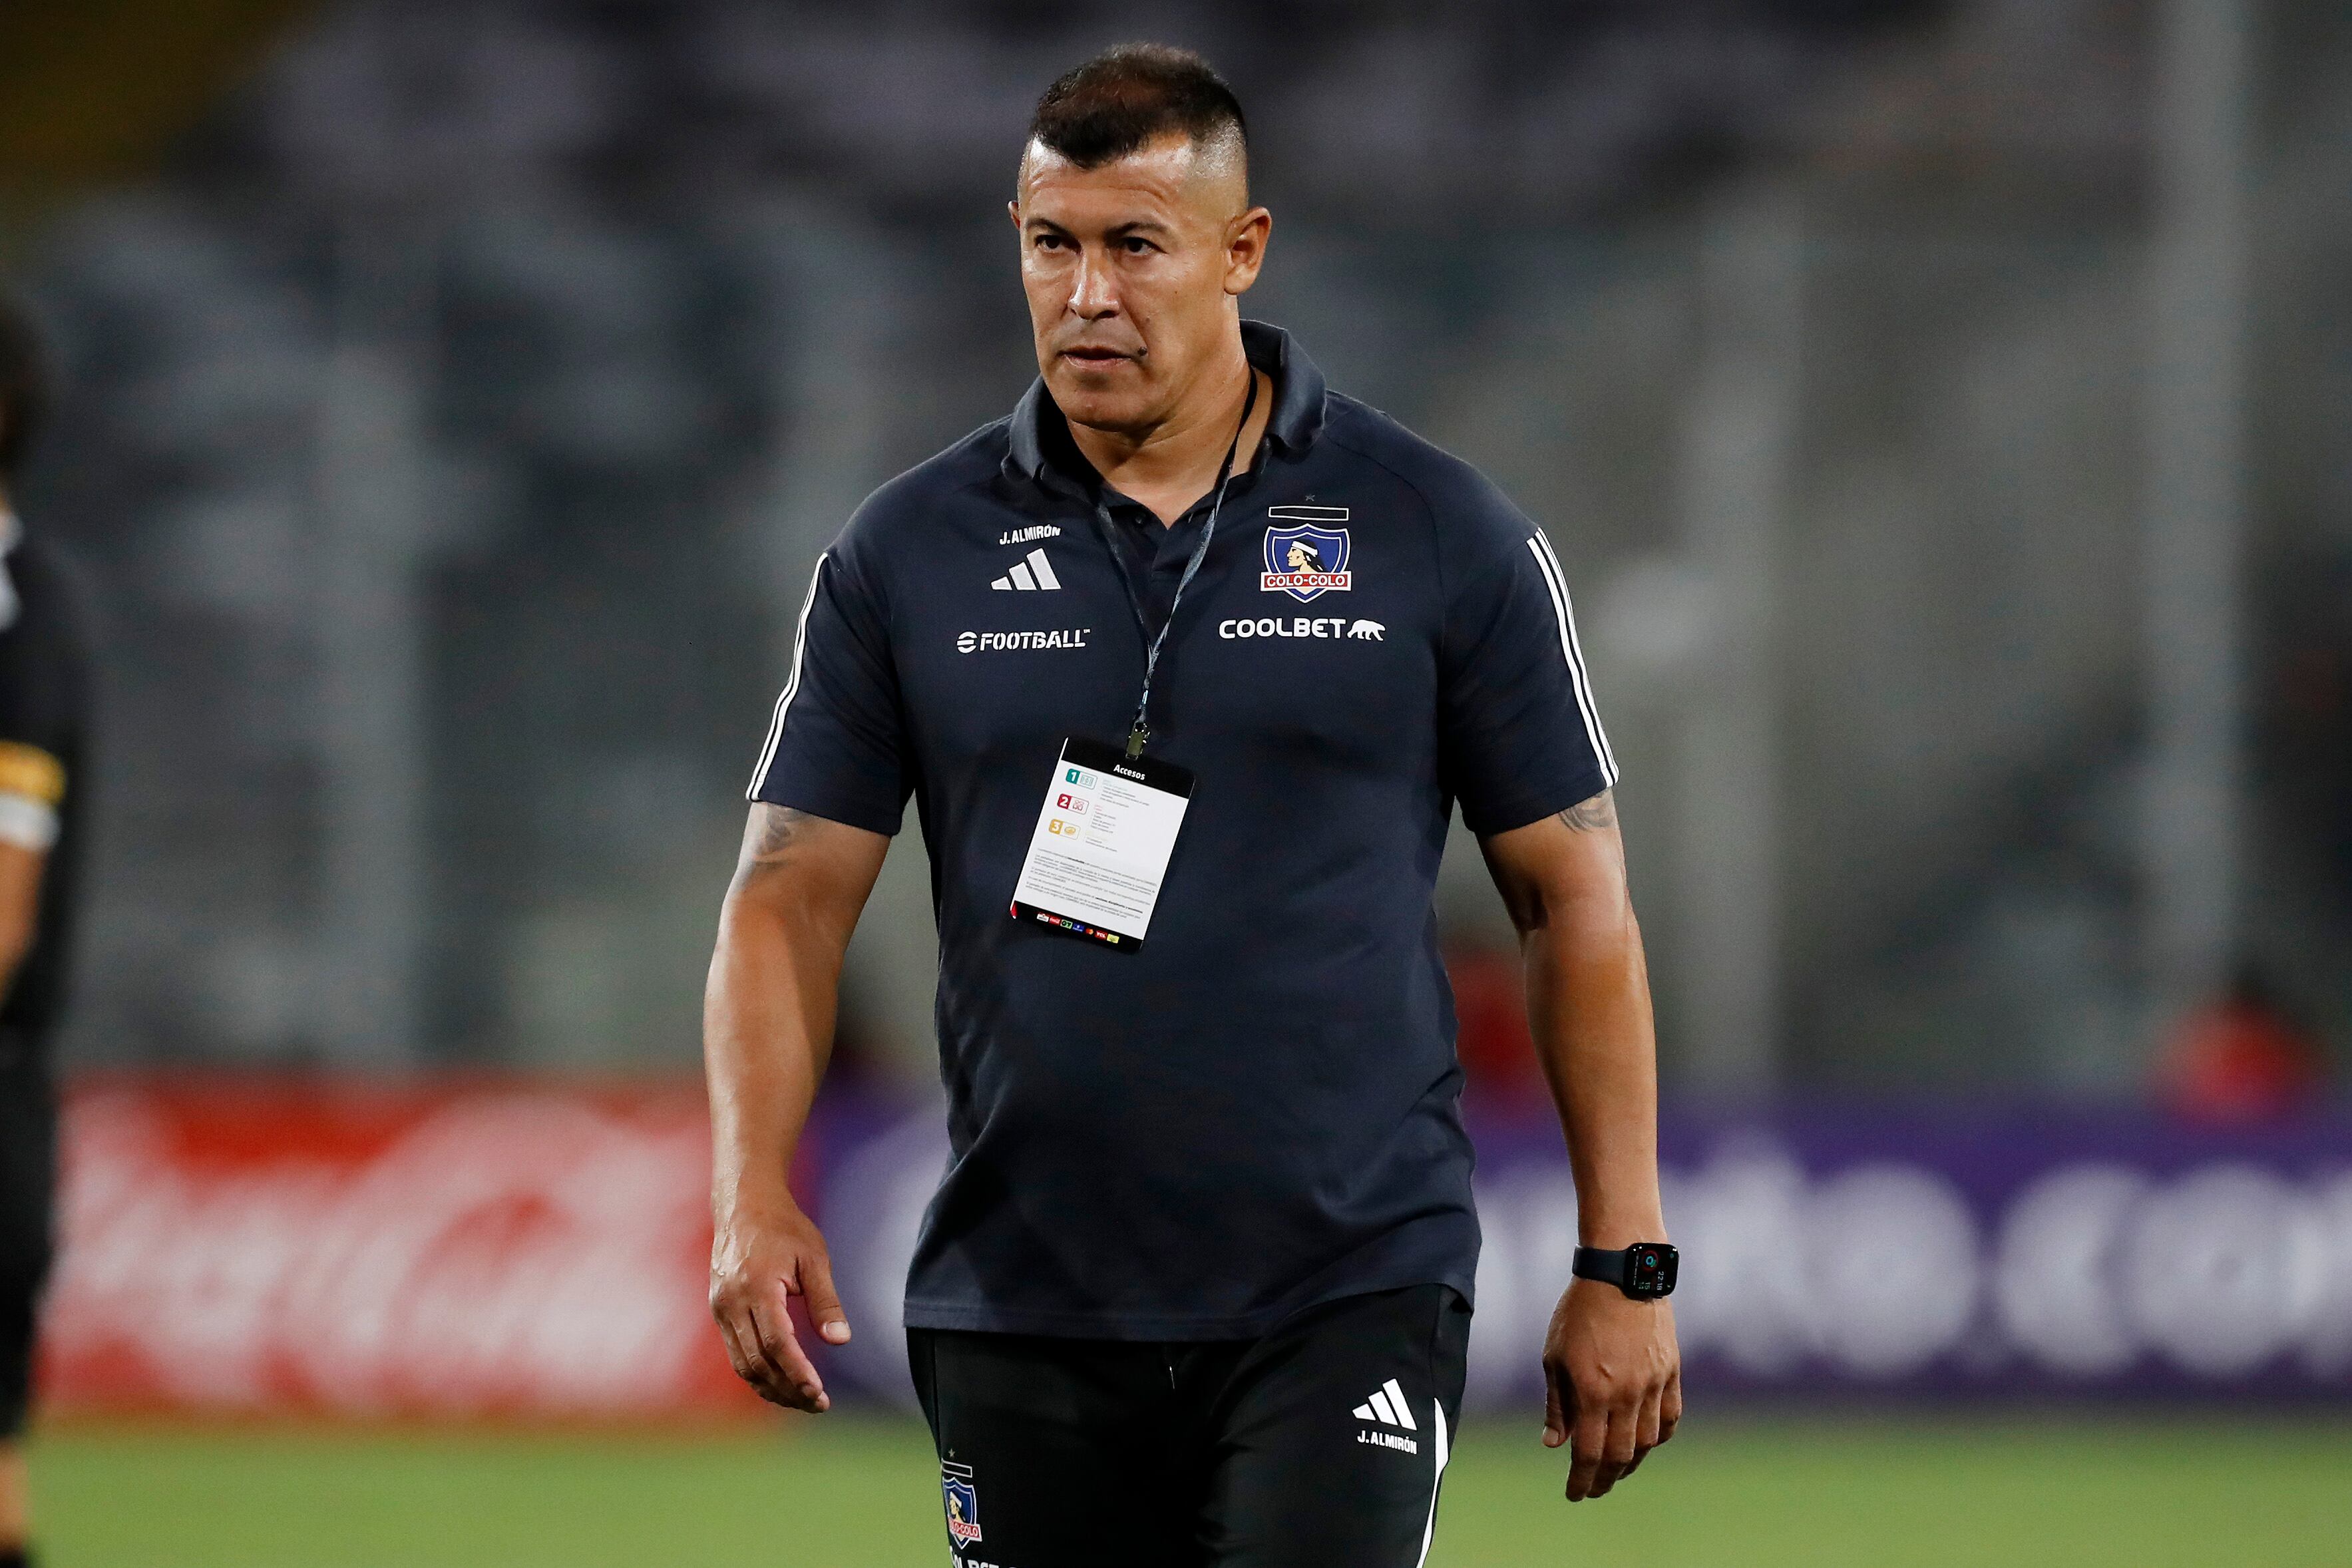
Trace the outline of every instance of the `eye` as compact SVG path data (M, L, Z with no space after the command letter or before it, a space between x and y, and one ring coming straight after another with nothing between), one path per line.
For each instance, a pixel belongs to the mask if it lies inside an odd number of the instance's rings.
M1130 255L1141 255L1156 250L1156 247L1147 240L1136 236L1128 236L1121 242L1127 253Z
M1047 250L1062 248L1064 243L1062 236L1048 233L1039 233L1033 237L1033 244L1036 248Z

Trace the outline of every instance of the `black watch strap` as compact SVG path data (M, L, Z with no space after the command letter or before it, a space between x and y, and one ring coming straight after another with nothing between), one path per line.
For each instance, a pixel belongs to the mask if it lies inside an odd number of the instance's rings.
M1614 1285L1628 1298L1638 1300L1654 1300L1672 1294L1677 1279L1679 1255L1675 1248L1664 1243L1639 1243L1628 1248L1614 1250L1578 1247L1573 1254L1572 1272L1576 1277Z

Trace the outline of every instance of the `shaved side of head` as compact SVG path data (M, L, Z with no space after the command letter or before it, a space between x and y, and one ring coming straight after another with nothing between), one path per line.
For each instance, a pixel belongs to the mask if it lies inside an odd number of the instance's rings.
M1234 91L1202 57L1189 51L1156 44L1130 44L1113 48L1068 72L1049 86L1035 107L1022 162L1023 174L1047 154L1089 171L1180 137L1192 149L1193 176L1234 185L1235 214L1248 207L1248 137L1245 119Z

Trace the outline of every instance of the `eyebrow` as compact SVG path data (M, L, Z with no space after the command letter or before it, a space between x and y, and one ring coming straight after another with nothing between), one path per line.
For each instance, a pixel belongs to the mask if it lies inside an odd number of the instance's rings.
M1156 219L1141 218L1117 225L1107 231L1108 237L1115 238L1129 235L1149 233L1171 235L1174 231L1172 226ZM1032 215L1024 224L1024 229L1045 229L1066 234L1070 232L1066 226L1040 215Z

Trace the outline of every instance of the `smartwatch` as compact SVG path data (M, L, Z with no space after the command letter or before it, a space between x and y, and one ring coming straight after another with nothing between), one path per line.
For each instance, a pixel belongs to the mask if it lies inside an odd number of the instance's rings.
M1670 1295L1675 1288L1679 1258L1675 1247L1663 1243L1639 1243L1622 1250L1608 1250L1579 1246L1574 1251L1571 1272L1577 1277L1616 1285L1627 1298L1641 1301L1655 1300Z

